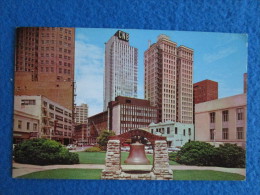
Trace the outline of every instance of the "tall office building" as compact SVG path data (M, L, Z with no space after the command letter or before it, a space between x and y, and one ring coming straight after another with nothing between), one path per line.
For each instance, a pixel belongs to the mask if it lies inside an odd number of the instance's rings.
M204 80L193 84L194 96L194 104L196 104L204 102L213 100L218 99L218 82L217 82L210 80Z
M75 123L78 124L87 124L88 114L88 105L86 104L82 104L78 106L75 106Z
M112 36L105 46L105 66L104 89L104 110L107 110L108 102L115 100L115 97L120 96L133 97L137 97L137 49L129 45L129 34L119 30Z
M178 46L175 42L171 41L169 37L165 35L159 35L156 43L149 45L149 48L145 52L145 98L151 101L152 106L158 107L158 114L159 122L164 122L170 120L170 121L191 124L193 123L193 86L192 82L193 66L193 50L184 46Z
M52 100L73 111L74 99L74 64L75 42L75 32L74 28L35 27L37 28L27 27L29 28L18 28L16 34L16 43L15 66L15 95L43 95Z

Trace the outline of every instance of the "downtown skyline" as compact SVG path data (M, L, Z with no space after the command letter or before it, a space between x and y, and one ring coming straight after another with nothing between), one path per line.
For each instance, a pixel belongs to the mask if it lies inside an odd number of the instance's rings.
M76 104L87 103L89 107L89 117L103 111L103 87L105 44L114 33L119 30L129 33L130 37L130 45L138 49L138 98L144 99L144 51L148 49L148 41L150 40L152 44L156 42L157 38L160 34L165 34L170 37L172 41L176 42L178 46L182 45L194 49L193 83L208 79L213 80L219 83L219 98L221 98L243 93L243 75L247 70L247 35L243 34L219 33L192 32L176 31L144 30L115 29L86 29L76 28L75 39L75 75L77 89Z

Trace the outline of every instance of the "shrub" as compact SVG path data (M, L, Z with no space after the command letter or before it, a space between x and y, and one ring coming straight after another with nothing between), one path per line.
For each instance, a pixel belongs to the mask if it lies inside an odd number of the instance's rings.
M15 146L14 151L14 160L19 163L30 164L40 165L61 164L77 164L79 163L79 159L78 154L69 152L68 149L64 148L60 143L53 140L45 139L33 139L31 140L26 140Z
M216 166L229 167L245 167L245 150L241 147L238 146L234 144L225 143L227 144L221 145L217 148L216 147L217 158L215 164L216 162Z
M102 151L101 148L97 147L92 147L88 148L84 151L87 152L98 152Z
M191 165L206 166L210 166L214 165L214 161L216 153L215 147L211 145L208 143L196 141L192 141L185 144L177 154L176 157L176 162L180 163L181 164Z
M109 136L113 136L116 134L112 131L106 130L103 130L100 134L98 138L97 137L97 142L102 150L106 150L109 137Z
M172 152L170 153L169 154L169 160L174 161L176 161L177 153L178 152Z

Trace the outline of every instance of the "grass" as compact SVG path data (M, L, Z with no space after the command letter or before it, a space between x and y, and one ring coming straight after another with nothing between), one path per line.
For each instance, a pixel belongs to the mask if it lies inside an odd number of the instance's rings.
M54 169L56 170L51 170L36 172L25 175L19 177L17 178L36 179L93 179L93 180L97 179L101 179L101 169ZM202 170L176 170L174 171L173 172L173 179L176 180L243 180L246 178L243 176L238 174L228 173L218 171Z
M79 156L80 164L105 164L105 159L106 153L104 152L78 152L76 153L80 155ZM128 152L121 152L121 163L122 165L126 164L124 162L127 158L129 154ZM153 155L151 154L146 154L147 157L150 161L151 166L153 162ZM169 161L170 165L177 165L179 164L173 161Z
M102 170L100 169L55 169L53 170L41 171L32 173L18 177L16 178L33 179L94 179L101 179L101 174Z
M239 174L222 172L218 171L206 170L176 170L174 171L173 172L173 179L176 180L244 180L245 178L245 176Z

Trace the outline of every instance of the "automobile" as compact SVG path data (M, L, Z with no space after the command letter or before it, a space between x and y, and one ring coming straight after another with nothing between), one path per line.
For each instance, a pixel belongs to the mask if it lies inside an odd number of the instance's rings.
M72 144L70 144L66 146L67 149L72 150L76 150L76 146Z
M126 152L130 151L130 147L121 147L121 151L126 151Z
M153 149L147 149L144 151L148 154L153 154Z
M168 149L168 153L178 151L180 151L180 148L174 147L169 147Z

